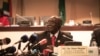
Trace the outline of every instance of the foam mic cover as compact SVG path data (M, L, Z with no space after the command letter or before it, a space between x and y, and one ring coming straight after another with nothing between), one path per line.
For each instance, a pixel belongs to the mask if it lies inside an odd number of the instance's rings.
M11 53L9 54L14 54L14 53L16 50L17 49L13 46L9 46L11 47L8 47L4 49L0 50L0 56L6 56L4 55Z
M3 39L5 40L5 44L8 44L12 41L10 40L12 39L8 38Z
M28 36L27 35L23 35L21 38L21 42L25 43L26 42L28 41Z
M11 41L11 39L7 37L3 39L0 39L0 45L6 45L10 43Z
M7 53L13 53L17 50L16 49L14 46L10 46L12 47L9 47L5 49Z
M23 42L24 43L28 41L28 36L27 35L23 35L20 40L14 43L15 44Z
M29 39L30 44L31 43L34 43L37 39L37 37L38 39L37 34L32 34Z

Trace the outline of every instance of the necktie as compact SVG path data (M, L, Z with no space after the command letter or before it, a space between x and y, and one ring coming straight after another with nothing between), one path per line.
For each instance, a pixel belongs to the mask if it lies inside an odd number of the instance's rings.
M55 42L56 38L53 34L52 39L52 46L55 46Z

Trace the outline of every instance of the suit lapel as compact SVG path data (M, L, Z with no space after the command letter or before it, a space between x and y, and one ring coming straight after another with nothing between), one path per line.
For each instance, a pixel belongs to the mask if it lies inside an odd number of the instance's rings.
M61 43L62 34L63 33L59 32L58 36L55 43L56 43L56 47L57 46Z

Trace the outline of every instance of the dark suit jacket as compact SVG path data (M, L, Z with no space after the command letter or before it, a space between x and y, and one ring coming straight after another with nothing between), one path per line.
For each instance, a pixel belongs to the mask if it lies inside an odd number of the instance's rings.
M96 28L96 30L95 28L92 34L92 37L90 42L90 46L91 46L93 41L95 40L97 44L97 46L100 46L100 28Z
M57 38L55 42L55 45L56 47L61 45L64 44L65 41L73 41L72 38L73 38L71 34L68 32L64 33L66 32L62 32L60 31ZM45 38L46 40L47 38L47 43L43 45L39 46L39 49L42 53L43 49L46 49L47 47L47 46L51 45L51 40L50 33L45 31L46 32L39 33L38 36L38 41L39 41Z

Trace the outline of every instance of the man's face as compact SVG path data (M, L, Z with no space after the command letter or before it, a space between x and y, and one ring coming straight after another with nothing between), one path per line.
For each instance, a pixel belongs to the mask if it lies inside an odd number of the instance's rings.
M46 24L46 31L48 31L52 33L56 33L59 29L59 24L56 24L59 22L55 20L50 19L52 20L49 20Z

